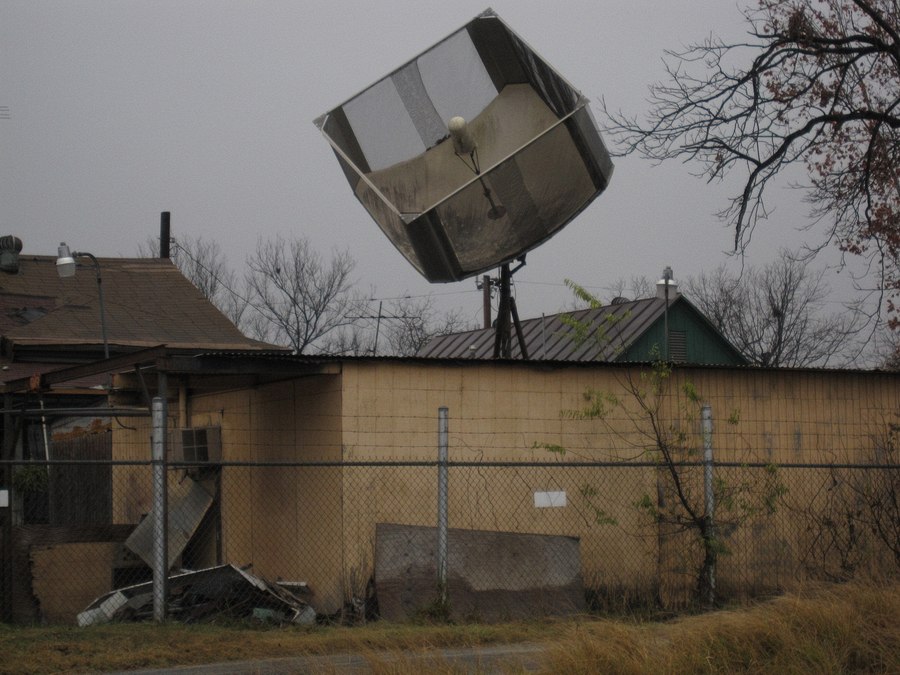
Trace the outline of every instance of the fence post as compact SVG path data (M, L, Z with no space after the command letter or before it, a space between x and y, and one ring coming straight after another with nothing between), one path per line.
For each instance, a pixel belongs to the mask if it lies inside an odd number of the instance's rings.
M0 567L2 571L0 582L0 622L11 623L13 618L12 593L14 581L13 556L13 505L14 494L12 483L14 468L11 463L4 463L0 475L0 490L2 490L3 501L0 505L0 524L2 524L2 540L0 540ZM13 406L13 396L6 393L3 398L3 422L2 445L0 449L0 458L8 462L14 458L14 450L16 437L12 412Z
M707 535L714 536L715 530L715 499L713 483L713 455L712 432L713 428L711 406L705 403L701 409L701 421L704 451L703 463L704 471L705 517L707 521ZM710 604L715 595L715 565L710 565L707 569L708 576L707 583Z
M442 602L446 602L448 531L448 407L440 407L438 425L438 511L437 540L437 563L438 581Z
M156 622L163 622L166 617L167 581L168 574L167 475L165 448L166 422L166 402L163 397L157 396L152 399L152 437L153 505L154 531L153 550L153 617Z
M704 489L706 514L711 520L714 516L715 502L713 487L713 458L712 435L712 414L710 405L704 404L701 409L702 429L704 449Z

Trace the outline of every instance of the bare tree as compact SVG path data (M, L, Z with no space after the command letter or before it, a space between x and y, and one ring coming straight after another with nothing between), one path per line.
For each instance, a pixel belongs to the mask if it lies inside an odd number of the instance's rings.
M889 571L893 574L900 569L900 433L895 416L873 423L869 436L853 431L851 440L839 435L834 440L832 454L825 479L820 486L799 500L788 500L784 503L807 536L797 551L799 560L813 576L835 581L847 581L862 571L869 579L875 571Z
M595 309L612 303L616 300L623 298L630 300L636 300L654 297L656 293L654 283L645 275L632 275L629 280L622 276L603 288L604 295L595 295L588 287L579 285L567 278L564 283L573 291L573 295L567 307L568 311L576 311L591 308Z
M829 290L823 279L824 271L811 270L809 261L793 257L788 251L782 251L776 261L761 268L746 267L740 275L733 274L723 265L712 271L687 280L683 285L686 296L704 313L717 328L751 363L764 366L790 366L794 367L844 365L853 360L860 352L860 344L856 337L861 322L853 311L826 312L826 299Z
M900 348L896 348L884 361L882 365L885 370L896 371L900 371Z
M643 274L642 276L633 276L627 281L623 278L618 279L610 286L606 289L610 295L610 301L619 297L625 297L633 300L656 297L656 290L654 282Z
M352 294L351 274L356 264L348 252L334 251L330 260L324 261L304 237L286 240L280 236L273 240L259 240L255 253L247 259L246 285L253 310L259 314L258 338L291 346L297 354L319 351L326 338L353 321L349 318L356 301Z
M338 356L369 356L374 354L374 333L367 324L361 323L358 319L354 319L353 323L331 332L320 344L320 351L326 354Z
M900 331L886 329L882 329L874 335L873 355L874 353L873 361L876 367L884 370L893 371L900 371Z
M421 298L402 297L386 302L379 301L376 310L372 310L370 305L359 304L360 313L347 317L353 320L352 324L334 333L325 343L324 350L331 354L356 355L371 355L414 356L432 337L460 331L470 330L473 326L462 318L461 311L457 309L442 313L435 308L433 296Z
M393 318L387 324L385 334L392 354L402 356L413 356L431 339L437 336L473 329L472 325L463 318L460 310L454 310L444 313L439 312L434 306L433 298L429 296L421 299L403 298L393 301L389 306L389 312Z
M895 298L900 294L900 37L900 5L894 0L760 0L757 9L744 12L749 28L747 40L730 44L713 37L682 51L666 53L667 80L650 87L650 107L645 121L606 110L605 132L623 155L635 152L656 161L672 159L697 162L707 180L721 180L734 171L742 175L742 186L720 215L734 227L735 248L743 251L759 218L766 216L764 198L771 181L791 165L805 167L812 216L830 225L815 249L834 242L844 251L864 256L881 268L880 290ZM888 310L898 311L888 299Z

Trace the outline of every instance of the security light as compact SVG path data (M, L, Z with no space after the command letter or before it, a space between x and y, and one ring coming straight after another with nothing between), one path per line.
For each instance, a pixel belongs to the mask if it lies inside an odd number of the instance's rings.
M65 242L61 242L58 248L58 258L56 262L57 270L60 277L63 278L74 276L76 271L76 263L74 258L71 254L69 248Z
M58 248L58 257L56 264L58 273L61 278L69 278L75 275L77 266L76 258L85 257L90 259L95 270L98 291L101 332L104 350L104 358L109 359L109 350L106 327L103 290L100 264L93 254L86 252L70 252L69 248L65 242L61 242Z

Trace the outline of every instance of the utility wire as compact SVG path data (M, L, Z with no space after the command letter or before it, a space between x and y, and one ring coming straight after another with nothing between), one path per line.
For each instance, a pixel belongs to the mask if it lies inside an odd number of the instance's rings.
M198 267L202 269L231 294L251 307L262 314L262 309L255 304L249 299L245 297L232 288L213 271L205 265L186 248L180 245L176 239L172 237L171 243L176 249L184 254Z
M521 285L544 286L564 288L569 288L565 283L545 282L530 281L518 279L514 282ZM596 285L587 285L579 284L582 288L598 290L609 290L608 288Z
M470 294L475 293L481 293L481 291L477 290L470 290L450 291L438 293L433 292L420 294L408 294L395 296L373 297L367 300L374 302L384 300L398 300L445 296Z

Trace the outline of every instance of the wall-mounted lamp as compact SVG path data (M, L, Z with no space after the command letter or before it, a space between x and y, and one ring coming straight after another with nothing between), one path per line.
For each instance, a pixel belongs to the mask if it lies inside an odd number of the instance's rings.
M95 256L87 252L71 252L65 242L61 242L58 248L58 257L56 264L58 273L61 278L67 278L75 275L77 266L76 258L83 257L89 258L95 269L99 298L100 320L104 351L104 358L109 359L109 349L106 328L103 291L100 265Z

